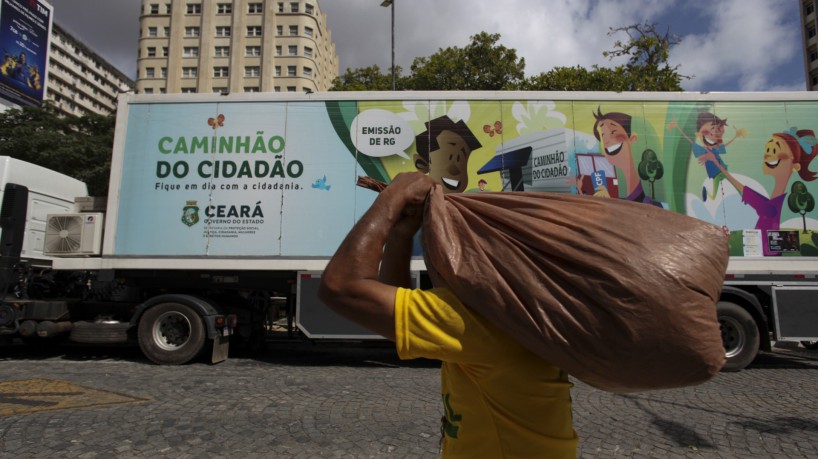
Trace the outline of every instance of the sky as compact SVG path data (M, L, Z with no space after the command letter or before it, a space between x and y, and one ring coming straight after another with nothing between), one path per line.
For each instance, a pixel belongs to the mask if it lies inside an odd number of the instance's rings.
M610 61L602 56L603 51L612 49L616 40L628 40L624 33L608 36L609 29L644 22L656 23L658 31L677 35L682 42L671 50L670 63L679 66L678 73L692 77L681 84L687 91L805 91L805 80L798 0L690 0L674 2L665 0L532 0L395 0L395 63L408 71L414 58L429 56L443 48L468 46L471 36L484 32L500 34L499 44L516 50L518 56L525 59L526 76L536 75L558 66L612 66L620 62ZM50 0L55 10L55 22L131 78L135 78L140 0ZM381 0L319 0L319 4L325 13L340 62L340 70L378 65L385 74L391 68L392 24L390 7L380 7Z

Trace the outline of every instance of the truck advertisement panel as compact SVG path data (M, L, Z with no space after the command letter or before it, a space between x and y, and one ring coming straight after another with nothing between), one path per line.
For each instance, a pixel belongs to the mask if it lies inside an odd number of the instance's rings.
M818 256L818 221L815 216L816 174L817 102L513 100L304 101L229 101L217 103L139 103L129 104L114 255L308 257L330 257L348 231L375 198L375 193L355 186L357 177L365 175L388 183L399 172L420 171L436 178L447 193L537 191L596 195L601 199L625 199L693 216L722 227L729 238L732 257Z
M2 47L3 61L0 67L0 96L16 104L38 106L43 102L46 85L49 43L51 32L53 10L51 5L41 0L0 0L0 47Z

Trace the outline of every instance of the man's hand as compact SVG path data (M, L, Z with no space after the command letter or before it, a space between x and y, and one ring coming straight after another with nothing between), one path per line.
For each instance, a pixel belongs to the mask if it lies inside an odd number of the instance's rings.
M388 272L384 277L378 272L382 261L388 262L390 273L408 273L412 237L420 225L420 218L425 200L436 181L423 174L415 172L400 174L383 190L370 208L351 230L326 268L319 293L320 298L336 312L385 337L394 340L394 303L397 285L404 286L402 280L385 282L386 278L398 279ZM399 256L384 260L384 246L387 245L387 252L394 252L391 247L394 243Z

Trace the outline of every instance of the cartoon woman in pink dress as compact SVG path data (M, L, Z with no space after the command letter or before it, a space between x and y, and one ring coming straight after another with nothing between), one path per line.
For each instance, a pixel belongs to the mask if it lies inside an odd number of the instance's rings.
M741 195L744 203L751 206L757 213L759 218L754 229L761 230L764 239L763 252L765 256L780 255L780 252L771 251L766 243L767 231L779 229L781 213L786 197L787 186L793 173L797 173L803 181L814 181L818 174L809 170L809 166L818 151L815 133L811 130L799 130L792 128L787 131L773 134L771 139L766 144L763 158L762 173L774 177L774 186L769 198L744 185L731 175L710 152L698 158L700 164L704 165L708 161L716 165Z

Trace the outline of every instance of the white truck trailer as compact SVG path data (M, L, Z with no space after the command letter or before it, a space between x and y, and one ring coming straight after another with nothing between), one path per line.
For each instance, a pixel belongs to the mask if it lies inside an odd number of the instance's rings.
M0 311L0 333L36 342L63 336L84 343L138 342L146 357L159 364L182 364L210 349L213 362L225 359L230 340L251 340L268 332L279 301L299 337L371 339L380 338L333 314L315 296L322 269L352 225L372 203L376 193L355 186L358 175L389 182L397 173L439 167L441 184L449 190L463 192L543 191L594 194L604 198L632 199L699 218L723 227L732 257L718 309L728 361L725 370L740 370L775 340L801 341L811 347L818 338L818 221L813 214L818 188L814 129L818 129L818 95L811 93L699 93L367 92L362 93L195 95L124 95L119 102L108 201L85 197L83 187L65 189L63 202L79 196L73 207L49 210L42 246L53 267L20 255L18 241L3 254L5 295ZM33 207L4 198L2 236L15 241L21 234L9 220L25 220ZM462 137L470 147L458 158L437 158L437 136L446 129ZM34 183L46 173L5 174L5 186L37 193ZM411 262L419 284L428 284L420 255ZM24 256L38 251L26 245Z

